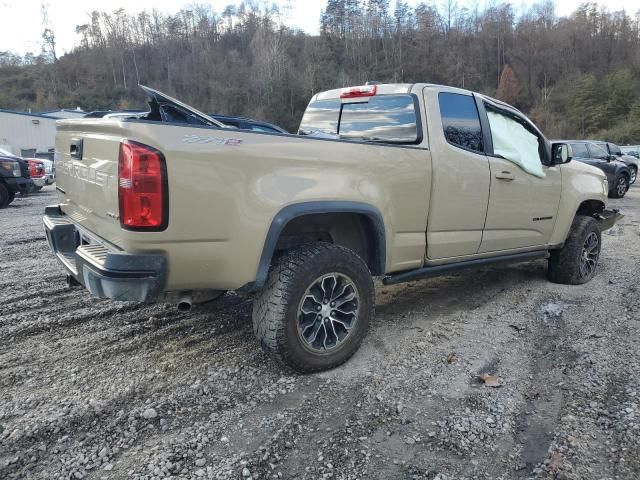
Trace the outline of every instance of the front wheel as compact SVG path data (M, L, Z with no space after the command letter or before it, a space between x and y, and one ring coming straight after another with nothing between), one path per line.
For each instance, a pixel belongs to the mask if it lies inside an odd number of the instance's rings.
M344 363L356 352L367 332L370 321L374 314L374 286L370 272L364 261L352 251L346 248L326 243L315 243L296 248L280 257L270 271L265 287L254 301L253 314L254 331L264 350L270 354L279 362L301 372L312 372L330 369Z
M625 174L621 174L616 177L614 185L613 185L609 196L612 198L623 198L629 188L629 177Z
M578 285L590 281L595 275L601 248L601 234L598 222L593 217L577 215L574 220L568 237L563 247L559 250L552 251L548 266L548 278L555 283Z
M632 185L636 182L637 176L637 168L633 166L631 166L630 169L630 175L629 184Z

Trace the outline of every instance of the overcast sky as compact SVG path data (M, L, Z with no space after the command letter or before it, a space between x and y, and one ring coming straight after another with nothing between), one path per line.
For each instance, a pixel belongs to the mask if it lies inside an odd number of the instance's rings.
M112 11L124 6L130 11L155 8L162 11L174 13L186 6L197 4L211 4L215 10L222 11L225 5L232 3L237 4L241 1L225 0L194 1L176 0L0 0L0 51L9 50L22 54L27 52L40 53L40 36L43 26L42 4L48 5L48 22L55 34L58 44L59 55L71 49L76 41L75 26L87 22L88 13L93 10ZM288 24L296 26L310 33L318 32L319 14L326 4L326 0L274 0L281 5L290 4ZM609 10L619 10L624 8L632 14L640 8L640 0L600 0L600 4L606 4ZM566 15L574 10L583 0L557 0L558 15ZM533 0L513 0L512 2L517 9L531 4ZM487 0L459 0L459 5L473 5L477 3L481 5ZM422 0L407 0L412 5L420 4ZM423 2L439 5L441 1L427 1Z

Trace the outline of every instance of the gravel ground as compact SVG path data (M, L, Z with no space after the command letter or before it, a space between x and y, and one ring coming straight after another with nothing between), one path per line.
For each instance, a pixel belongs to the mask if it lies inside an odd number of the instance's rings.
M566 478L585 479L640 478L640 312L638 280L640 276L640 189L638 185L622 200L610 202L627 214L622 225L603 235L604 246L597 277L585 286L560 286L545 281L545 261L493 268L377 289L377 317L360 351L347 364L330 372L303 376L278 368L258 349L250 323L251 300L228 294L211 307L180 314L174 306L143 306L91 299L83 289L67 289L63 270L48 250L40 222L44 206L56 202L53 189L16 201L0 215L0 478L75 478L352 479ZM477 377L485 372L498 376L501 387L488 387Z

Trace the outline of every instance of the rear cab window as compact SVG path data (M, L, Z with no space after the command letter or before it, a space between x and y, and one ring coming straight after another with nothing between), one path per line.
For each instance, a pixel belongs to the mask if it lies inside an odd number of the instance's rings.
M422 142L418 118L417 102L412 94L392 94L367 97L365 101L343 102L339 99L330 99L314 101L308 106L300 125L299 134L320 137L369 142L405 145L415 145Z

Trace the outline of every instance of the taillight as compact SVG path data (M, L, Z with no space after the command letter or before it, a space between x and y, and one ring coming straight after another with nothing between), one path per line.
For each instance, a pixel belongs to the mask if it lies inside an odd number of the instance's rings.
M165 160L161 152L151 147L131 141L124 141L120 143L118 183L119 209L120 223L123 228L133 230L164 230L168 222L168 198Z
M377 91L377 85L363 85L365 86L360 86L344 88L341 91L340 98L344 99L375 96Z

